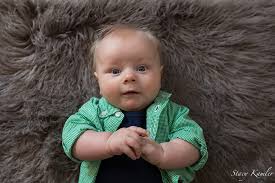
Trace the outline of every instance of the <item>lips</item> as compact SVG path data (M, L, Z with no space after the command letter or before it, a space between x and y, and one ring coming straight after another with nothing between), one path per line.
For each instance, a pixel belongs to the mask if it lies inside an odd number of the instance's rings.
M123 95L134 95L139 94L139 92L132 90L124 92L123 91Z

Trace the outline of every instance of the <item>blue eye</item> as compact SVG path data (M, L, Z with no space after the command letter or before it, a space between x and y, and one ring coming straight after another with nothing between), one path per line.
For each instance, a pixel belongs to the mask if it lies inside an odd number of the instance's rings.
M138 72L145 72L147 68L146 67L145 65L140 65L142 66L138 66L137 69Z
M122 72L118 69L112 69L111 72L113 75L118 75Z

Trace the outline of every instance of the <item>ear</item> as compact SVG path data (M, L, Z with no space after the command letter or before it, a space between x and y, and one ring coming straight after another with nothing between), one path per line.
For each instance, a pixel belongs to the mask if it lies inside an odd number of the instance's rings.
M162 76L163 73L163 66L162 64L160 70Z
M93 73L97 81L98 81L98 76L97 72L95 72ZM100 86L99 89L100 95L103 95L101 93Z
M95 71L94 74L94 75L98 81L98 75Z

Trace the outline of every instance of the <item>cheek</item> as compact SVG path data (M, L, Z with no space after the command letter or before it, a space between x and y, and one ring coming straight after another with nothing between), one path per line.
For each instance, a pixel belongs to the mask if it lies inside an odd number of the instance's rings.
M107 80L102 80L99 82L100 90L101 95L109 95L116 92L119 88L119 87L118 83L111 79L105 79Z
M146 77L144 84L145 82L146 87L153 88L158 88L161 82L161 78L160 75L156 74L158 75L155 74L153 75L152 75L147 78Z

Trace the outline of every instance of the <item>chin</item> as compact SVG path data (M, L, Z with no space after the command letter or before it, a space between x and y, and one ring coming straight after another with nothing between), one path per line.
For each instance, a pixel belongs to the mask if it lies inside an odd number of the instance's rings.
M130 105L126 105L120 108L123 109L125 111L138 111L143 109L143 107L142 106Z

